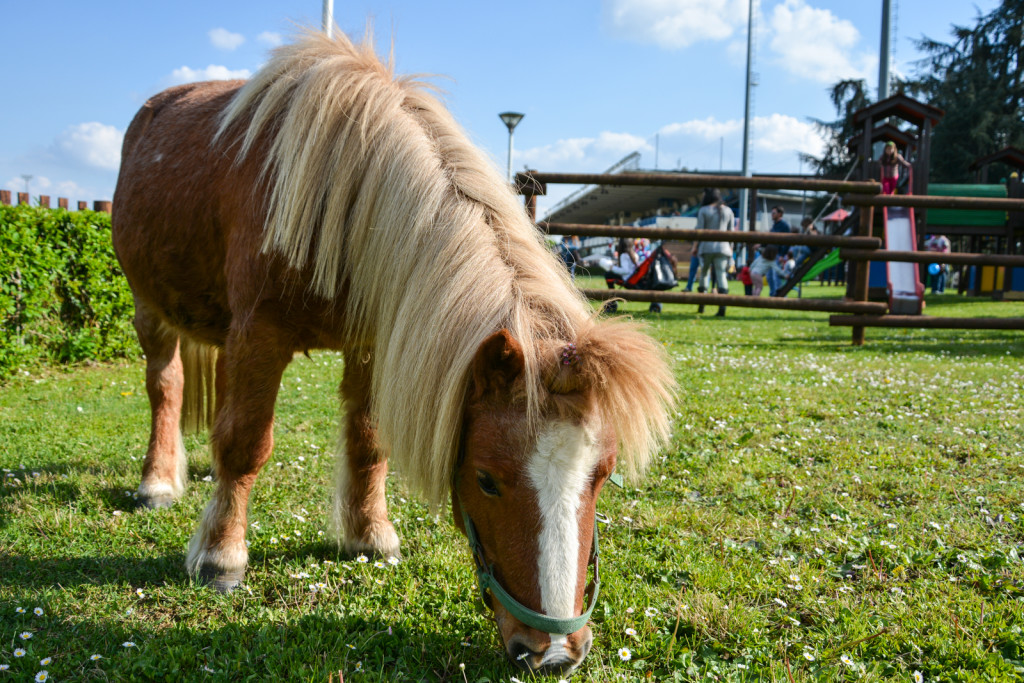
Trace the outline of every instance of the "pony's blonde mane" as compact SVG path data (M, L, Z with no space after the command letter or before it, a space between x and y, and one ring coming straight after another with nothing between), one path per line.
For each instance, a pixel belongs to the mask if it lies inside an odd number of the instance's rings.
M416 79L394 76L392 64L379 61L368 37L358 46L340 32L333 38L309 31L293 44L276 49L270 61L237 94L224 114L217 137L240 131L239 160L259 144L268 149L264 171L272 187L262 249L280 255L294 268L312 268L311 292L332 301L343 293L349 338L363 340L360 350L373 358L372 405L381 444L405 479L436 505L447 497L456 458L472 360L483 339L503 327L522 345L526 363L528 413L539 420L543 389L540 368L554 348L603 328L558 261L544 245L517 198L491 162L472 145L444 107ZM620 459L630 471L640 468L667 433L670 378L656 372L652 389L608 383L600 407L609 408L620 439ZM651 339L634 332L648 352L644 359L666 365Z

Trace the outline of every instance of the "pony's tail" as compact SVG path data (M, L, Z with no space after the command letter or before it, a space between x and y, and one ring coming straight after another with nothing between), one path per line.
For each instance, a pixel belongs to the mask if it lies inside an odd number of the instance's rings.
M217 348L194 340L182 334L180 338L180 354L183 366L184 381L183 400L181 418L181 427L184 433L198 432L213 425L215 412L215 370L218 354Z

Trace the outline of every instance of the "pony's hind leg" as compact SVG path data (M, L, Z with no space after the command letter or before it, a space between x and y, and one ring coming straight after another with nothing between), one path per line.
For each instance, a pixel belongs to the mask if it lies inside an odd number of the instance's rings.
M217 378L218 399L212 446L217 488L190 543L186 563L188 572L223 592L231 591L243 578L248 556L245 539L249 495L258 473L272 453L274 406L283 373L292 356L292 352L273 325L255 320L244 329L230 331L217 368L221 375Z
M146 387L151 409L151 432L137 496L140 504L153 508L170 506L183 494L187 473L187 461L180 428L184 381L184 375L179 343L179 335L165 324L137 298L134 322L140 343L146 356Z
M341 391L345 412L342 451L338 457L334 503L334 526L340 545L347 554L366 553L388 557L399 557L399 540L392 524L388 519L385 493L386 479L388 469L386 456L380 452L370 414L369 402L371 376L370 363L362 361L357 353L347 353Z

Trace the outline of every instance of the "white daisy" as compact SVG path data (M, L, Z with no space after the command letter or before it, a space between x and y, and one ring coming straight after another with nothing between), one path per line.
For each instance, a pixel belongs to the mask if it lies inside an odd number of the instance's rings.
M122 643L122 647L127 648L135 647L136 645L134 642L130 641L126 641Z
M52 657L47 657L40 660L40 664L41 666L45 666L49 665L52 661Z
M915 683L924 683L924 678L920 671L915 670L912 674L912 678Z
M37 683L41 683L47 681L49 677L48 671L42 670L37 673L34 679Z
M102 655L98 654L94 654L90 656L90 660L95 661L102 659Z
M20 658L25 656L26 652L27 651L22 648L18 648L14 650L13 654L15 658Z
M26 631L21 633L20 634L20 638L23 640L28 640L32 638L34 633Z
M367 563L369 560L367 556L363 554L361 554L356 558L356 562L361 563Z
M36 616L43 616L44 612L44 610L40 607L36 607L33 611Z
M632 656L631 652L628 648L624 647L618 650L618 655L622 661L629 661Z

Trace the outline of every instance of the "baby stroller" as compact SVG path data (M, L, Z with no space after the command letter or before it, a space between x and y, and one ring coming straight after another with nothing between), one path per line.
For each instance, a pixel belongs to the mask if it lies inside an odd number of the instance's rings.
M663 291L672 289L678 285L675 275L675 264L664 248L661 242L651 251L647 258L640 262L631 275L624 279L606 268L605 278L609 289L614 289L617 284L626 289ZM611 301L606 304L605 311L611 313L617 311L617 302ZM649 310L653 312L661 312L663 306L657 302L651 302Z

